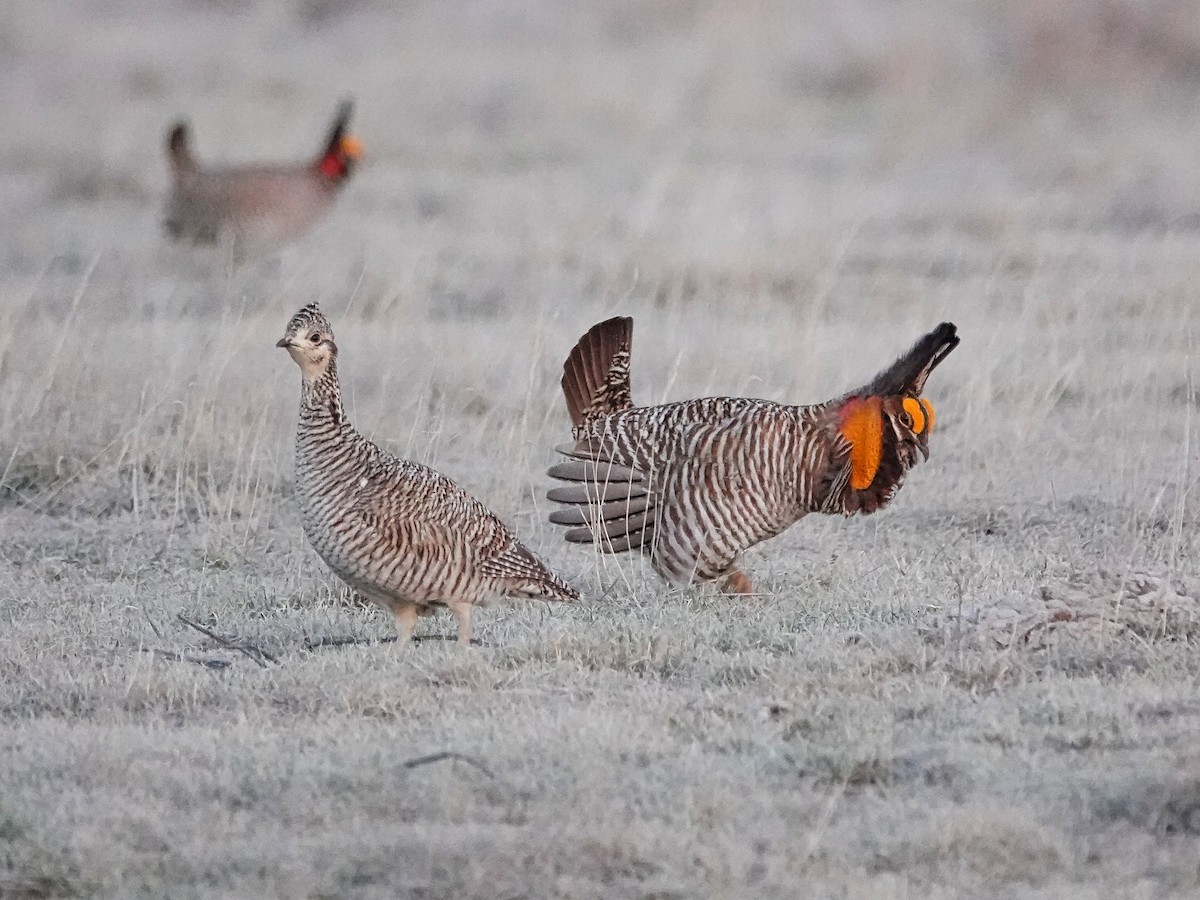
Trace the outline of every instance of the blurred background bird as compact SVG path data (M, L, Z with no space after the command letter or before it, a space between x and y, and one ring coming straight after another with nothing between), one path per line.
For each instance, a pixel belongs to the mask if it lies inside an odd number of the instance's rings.
M361 142L347 131L353 103L343 101L317 158L301 163L265 163L221 166L200 164L193 155L188 123L178 121L168 133L167 155L173 180L163 228L173 239L197 245L217 245L227 252L235 264L280 248L311 230L329 213L362 153Z

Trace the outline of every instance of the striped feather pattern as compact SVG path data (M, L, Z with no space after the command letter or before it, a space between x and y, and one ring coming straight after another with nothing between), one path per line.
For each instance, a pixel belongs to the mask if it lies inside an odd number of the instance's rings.
M620 411L632 407L631 384L629 371L632 337L632 319L627 317L614 317L593 328L580 339L564 364L564 372L561 384L573 425L577 427L599 414Z

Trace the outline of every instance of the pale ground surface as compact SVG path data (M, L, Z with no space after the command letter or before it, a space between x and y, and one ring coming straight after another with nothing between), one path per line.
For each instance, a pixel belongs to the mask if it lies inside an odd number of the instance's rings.
M1188 3L816 3L793 5L602 2L572 13L559 3L90 2L15 0L0 7L0 579L0 897L1160 897L1200 893L1200 692L1197 688L1197 287L1200 282L1200 28ZM596 559L545 524L548 448L567 435L557 382L561 358L588 324L617 311L637 316L634 385L643 403L718 392L815 401L862 382L938 320L955 320L964 340L929 385L940 414L932 452L889 510L869 519L806 521L745 559L763 596L732 601L705 591L668 591L637 559ZM370 437L452 474L515 525L531 546L594 599L582 607L496 606L478 615L479 649L426 640L400 656L386 642L306 650L320 638L387 638L391 620L350 600L303 542L293 498L290 452L299 373L274 343L295 308L317 298L334 320L353 419ZM226 276L219 262L163 247L157 225L165 178L160 138L178 113L192 118L199 155L227 160L307 155L342 95L354 94L369 160L324 228L280 257ZM1071 613L1018 641L984 627L988 612L1064 602ZM178 614L274 655L267 668L183 625ZM1138 572L1171 582L1146 611L1121 583ZM454 633L446 615L421 622L424 636ZM442 750L470 758L405 766Z

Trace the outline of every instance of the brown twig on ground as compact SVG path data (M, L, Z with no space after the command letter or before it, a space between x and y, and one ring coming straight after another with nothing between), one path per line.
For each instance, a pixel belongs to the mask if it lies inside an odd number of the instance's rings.
M356 645L367 645L379 643L393 643L397 640L396 636L389 636L380 638L358 637L323 637L305 638L303 646L305 650L312 651L325 648L333 648ZM419 643L427 641L452 641L457 640L452 636L440 635L415 635L410 639L414 643ZM487 646L477 639L472 639L471 646Z
M403 763L404 768L410 769L447 760L457 760L468 764L476 768L491 779L495 780L496 776L487 766L474 757L455 751L441 751L436 753L410 759Z
M176 617L184 624L204 634L226 648L242 653L262 668L268 668L268 663L278 663L277 657L262 650L245 639L221 635L189 619L181 614Z
M232 665L228 660L182 653L168 649L143 647L143 651L168 660L190 662L212 669L224 669Z
M366 637L332 637L322 636L317 638L306 637L303 646L305 650L311 651L324 648L333 648L352 645L366 645L376 643L396 642L396 636L385 637L377 639ZM420 638L414 637L414 641Z

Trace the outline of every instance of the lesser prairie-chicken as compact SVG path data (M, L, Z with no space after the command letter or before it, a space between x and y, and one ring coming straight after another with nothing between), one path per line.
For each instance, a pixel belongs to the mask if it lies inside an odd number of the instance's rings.
M298 163L269 163L222 167L201 165L193 158L187 123L175 123L168 135L167 153L173 180L163 225L169 235L179 241L199 245L217 245L229 251L235 263L273 251L308 232L329 212L353 170L362 150L359 141L347 132L352 106L347 100L339 108L327 138L315 159Z
M550 490L548 498L568 507L551 512L551 522L574 527L564 533L569 542L594 543L607 553L640 549L663 576L676 585L717 579L728 593L751 593L751 582L737 565L742 550L780 533L808 513L870 514L888 504L920 457L928 458L928 438L934 422L933 406L921 395L930 372L959 344L954 324L942 323L865 386L818 405L792 406L758 399L714 397L640 408L633 405L630 383L631 318L616 317L596 325L583 336L565 361L562 383L575 441L556 448L572 460L552 466L549 475L572 484Z
M579 600L577 592L545 567L490 510L448 478L419 463L397 458L362 436L349 422L344 411L336 364L338 352L330 324L315 303L296 312L277 346L286 348L303 373L295 463L296 490L304 531L319 555L338 577L365 597L389 609L395 615L401 646L409 641L418 617L445 606L457 618L459 643L470 643L472 609L499 595L563 601Z

